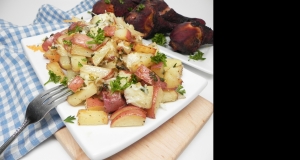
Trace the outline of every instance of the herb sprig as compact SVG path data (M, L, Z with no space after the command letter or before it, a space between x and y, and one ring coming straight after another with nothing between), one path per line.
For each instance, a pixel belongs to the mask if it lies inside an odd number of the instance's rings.
M176 92L177 92L182 95L184 95L186 92L182 85L179 85L176 90Z
M57 76L53 71L50 70L48 71L49 77L48 81L43 84L45 85L51 82L52 82L56 84L60 82L60 84L64 85L66 86L68 81L67 77L63 77L65 78L61 80L61 76Z
M207 59L203 57L204 53L198 50L198 51L193 54L194 55L189 55L189 57L188 62L190 59L197 60L203 60Z
M96 34L93 34L93 33L89 31L86 35L92 38L94 39L92 40L87 42L87 44L101 44L105 38L104 31L105 30L103 30L100 28L98 29Z
M64 120L64 121L70 123L75 123L72 121L76 120L75 116L69 116L65 119Z
M167 41L165 35L162 33L156 33L152 39L151 38L152 42L154 42L159 45L164 46L166 46Z
M151 61L157 64L160 62L163 62L164 66L166 66L166 62L167 56L164 54L159 52L158 51L156 55L151 57Z

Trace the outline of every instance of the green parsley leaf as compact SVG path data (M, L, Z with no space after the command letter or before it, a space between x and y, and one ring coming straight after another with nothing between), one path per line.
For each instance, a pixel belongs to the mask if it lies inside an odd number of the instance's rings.
M51 46L51 49L57 49L57 47L55 46Z
M66 78L65 76L64 78L60 83L65 86L67 86L68 80L67 76Z
M165 54L158 52L157 53L155 56L152 56L150 57L152 62L156 63L157 65L159 62L163 62L165 67L166 65L166 60L167 58Z
M78 63L78 67L82 67L83 66L79 61Z
M138 83L138 79L136 75L134 74L132 74L131 77L130 81L133 85L134 84Z
M111 1L109 0L105 0L106 5L107 4L111 3Z
M70 30L68 30L68 35L72 35L70 34L75 33L80 32L78 33L82 32L83 28L84 27L78 26L77 25L74 29Z
M64 121L70 123L75 123L72 121L76 120L75 116L69 116L65 119L64 120Z
M100 27L97 31L97 34L96 35L89 31L86 35L92 38L94 39L92 41L88 41L87 44L101 44L105 38L104 29L103 31Z
M128 10L130 12L134 9L131 7L129 7Z
M120 0L118 1L122 4L124 4L124 0Z
M110 83L111 91L113 92L118 91L122 91L124 90L131 85L131 84L130 80L128 83L127 78L128 77L121 77L118 75L115 80L111 81ZM121 80L124 79L126 80L126 83L122 85Z
M96 23L97 27L101 21L102 20L98 20Z
M50 82L58 83L61 79L61 77L56 75L53 71L49 70L48 73L50 76L47 82L43 84L45 85L49 83Z
M152 39L151 38L152 42L154 42L159 45L164 46L166 46L166 42L167 43L165 35L161 33L156 33Z
M195 55L190 55L188 61L191 59L196 60L204 60L207 58L203 58L203 55L204 53L198 50L198 51L193 54Z
M144 9L145 7L145 5L144 4L140 4L138 5L137 6L136 12L137 11L138 12Z
M63 40L63 43L69 46L73 45L71 44L73 43L69 40Z
M179 85L177 89L176 88L176 92L177 92L182 95L184 95L186 92L182 85Z
M157 77L155 73L156 72L151 72L153 71L149 72L149 74L150 78L156 82L158 81Z

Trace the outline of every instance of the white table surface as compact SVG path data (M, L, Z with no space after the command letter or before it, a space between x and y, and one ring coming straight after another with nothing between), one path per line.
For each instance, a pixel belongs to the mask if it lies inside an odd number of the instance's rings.
M20 26L25 25L31 24L35 18L39 8L44 4L50 4L65 11L69 10L81 2L81 0L0 0L0 18L13 23ZM178 158L178 160L213 160L213 114L205 125L198 133L195 137ZM183 0L165 0L166 3L177 12L185 16L190 17L196 17L204 19L209 27L213 28L213 0ZM71 160L71 158L54 136L52 136L35 148L20 160L37 160L42 158L44 160ZM198 70L185 66L185 68L189 69L203 77L208 80L208 84L205 88L199 95L213 103L213 76ZM200 12L203 15L199 15Z

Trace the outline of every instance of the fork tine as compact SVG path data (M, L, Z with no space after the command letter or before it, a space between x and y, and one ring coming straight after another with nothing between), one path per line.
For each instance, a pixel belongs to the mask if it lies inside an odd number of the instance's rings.
M67 87L63 85L59 85L50 89L46 90L39 95L40 96L42 97L52 92L57 92L58 90L62 90L60 89Z
M61 93L56 94L51 97L49 97L49 99L51 98L51 101L47 102L48 105L54 104L55 105L60 103L66 100L67 96L71 95L73 93L70 89L66 88L65 89L60 92Z
M70 91L66 93L64 94L66 95L64 95L58 99L57 99L53 102L50 104L49 103L50 107L55 107L61 103L65 101L66 101L67 97L73 93Z
M43 102L45 102L50 98L53 96L54 96L68 88L67 86L59 85L59 86L52 89L48 90L42 94L41 95L40 99L41 97L43 100Z

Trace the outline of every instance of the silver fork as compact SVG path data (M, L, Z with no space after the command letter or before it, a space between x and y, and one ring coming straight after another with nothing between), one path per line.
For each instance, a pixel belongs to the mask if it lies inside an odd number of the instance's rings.
M67 86L60 85L55 87L54 87L41 93L30 102L26 110L25 117L24 121L19 129L17 129L15 133L0 147L0 156L4 150L8 147L21 132L30 124L38 122L44 118L48 112L54 108L59 104L63 102L68 98L66 97L70 95L73 93L69 88L68 90Z

